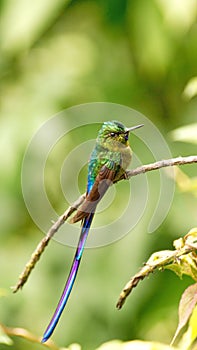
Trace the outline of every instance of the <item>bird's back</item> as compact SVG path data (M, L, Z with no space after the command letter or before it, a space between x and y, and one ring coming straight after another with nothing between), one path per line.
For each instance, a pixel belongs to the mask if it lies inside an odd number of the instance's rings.
M87 193L89 193L92 188L92 187L99 172L103 166L105 166L111 170L114 170L114 182L118 181L118 179L122 176L129 165L131 161L132 156L132 152L130 146L126 146L114 151L110 149L110 150L105 148L97 142L96 145L92 152L91 156L90 157L88 169L88 174Z

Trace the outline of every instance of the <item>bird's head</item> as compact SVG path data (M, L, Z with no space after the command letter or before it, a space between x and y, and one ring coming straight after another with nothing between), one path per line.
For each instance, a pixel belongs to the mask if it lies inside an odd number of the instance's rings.
M104 122L98 134L97 141L100 144L104 147L110 150L118 150L126 146L126 147L129 146L129 140L128 142L129 134L132 130L134 130L143 126L143 124L138 125L130 128L125 127L123 124L117 121L107 121L109 122Z

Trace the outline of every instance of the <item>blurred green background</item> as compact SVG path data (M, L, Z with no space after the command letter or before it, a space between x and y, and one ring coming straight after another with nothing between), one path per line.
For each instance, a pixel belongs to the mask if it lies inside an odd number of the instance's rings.
M9 288L16 283L18 276L43 234L38 229L29 215L22 196L20 175L23 156L29 141L39 127L54 114L68 107L82 103L102 101L126 105L143 113L158 127L168 143L173 156L197 154L196 137L191 137L191 130L196 130L197 112L196 84L197 68L197 0L58 0L54 1L46 0L3 0L1 4L1 45L0 71L1 75L0 138L1 179L0 184L1 196L0 293L0 322L10 327L23 327L40 337L48 322L61 292L75 250L52 241L22 292L13 295ZM167 218L158 230L151 235L147 234L147 217L143 220L123 239L102 249L86 249L72 296L52 338L61 347L75 342L81 344L83 349L90 350L111 339L131 340L142 339L170 342L176 327L178 303L182 292L191 280L185 276L182 281L168 271L154 275L141 283L129 298L122 311L115 310L115 304L120 291L131 275L136 273L152 252L162 249L172 249L172 240L184 234L196 224L196 191L184 186L185 177L179 174L173 203ZM52 200L60 215L66 206L57 183L58 171L52 165L48 170L47 184ZM10 349L42 349L41 345L14 338ZM192 179L196 174L196 164L180 168ZM187 125L191 125L184 134L171 131ZM79 188L84 192L86 174L84 169ZM86 138L95 138L95 129L89 128ZM154 186L154 175L149 174L150 186ZM7 349L6 345L0 344L0 349ZM146 164L150 161L143 154Z

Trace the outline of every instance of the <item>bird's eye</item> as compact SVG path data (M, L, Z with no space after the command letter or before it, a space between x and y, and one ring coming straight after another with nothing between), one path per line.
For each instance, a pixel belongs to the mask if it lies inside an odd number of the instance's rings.
M111 137L115 137L116 134L113 132L111 132L110 135Z

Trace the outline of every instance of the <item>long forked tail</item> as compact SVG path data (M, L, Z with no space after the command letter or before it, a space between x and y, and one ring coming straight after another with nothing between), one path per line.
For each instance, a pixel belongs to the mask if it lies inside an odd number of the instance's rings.
M89 231L94 214L95 213L90 213L87 218L85 218L83 223L79 240L77 248L71 269L67 280L62 294L56 309L52 318L44 334L42 339L42 343L46 342L52 334L57 324L66 304L72 289L78 270L81 259L85 244Z

